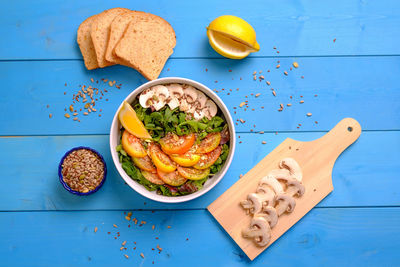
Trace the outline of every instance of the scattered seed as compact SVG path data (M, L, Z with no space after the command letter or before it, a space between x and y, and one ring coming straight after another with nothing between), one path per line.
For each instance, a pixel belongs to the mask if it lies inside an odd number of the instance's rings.
M67 112L64 116L67 118L70 118L70 116Z
M313 116L312 115L312 113L307 113L306 115L309 117Z
M304 100L302 100L299 102L300 104L304 103Z
M241 174L240 173L239 178L242 178L244 176Z
M318 121L315 121L315 124L318 124Z
M140 253L140 255L143 259L144 258L144 254L142 253Z
M298 68L299 66L297 62L293 62L293 67Z
M245 102L241 102L239 106L242 107L246 104Z
M127 242L128 241L124 241L123 243L122 241L122 246L125 246Z
M264 131L260 131L259 134L264 134Z
M262 141L262 144L266 144L267 142L266 141Z
M84 112L83 115L87 116L88 114L88 112Z
M170 229L172 227L168 225L167 228Z
M243 119L239 119L239 120L241 123L245 123L245 122Z
M275 97L276 96L276 92L274 91L272 91L272 93Z
M289 107L293 105L290 103L287 104L288 108Z
M73 120L76 121L78 120L78 117L74 117Z
M258 93L254 96L257 97L258 97L262 94Z
M114 229L115 228L119 228L118 227L116 224L113 224Z
M334 44L336 42L336 38L334 38L333 40Z
M49 117L49 118L53 118L51 117L53 116L50 112Z
M259 77L260 80L264 80L264 76L262 75L260 76Z
M129 259L129 256L125 254L124 255L126 259Z
M257 80L257 78L255 74L253 77L253 80Z
M253 75L256 75L257 73L257 71L255 71L254 70Z
M279 69L280 68L280 64L279 63L276 67L276 69Z
M271 83L268 81L266 81L266 85L267 83L268 87Z
M288 76L286 75L288 75L288 72L286 71L284 71L284 75Z

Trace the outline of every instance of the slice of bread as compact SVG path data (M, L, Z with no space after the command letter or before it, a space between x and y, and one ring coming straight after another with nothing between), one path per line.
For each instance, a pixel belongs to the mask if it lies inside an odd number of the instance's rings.
M94 19L96 15L95 15L88 18L80 24L80 25L77 32L77 42L81 51L84 61L85 66L89 70L95 69L99 67L97 60L95 51L91 37L90 30L91 32L91 26Z
M147 21L131 21L128 26L123 36L116 46L114 50L116 56L122 59L125 65L133 67L149 80L157 79L167 60L172 53L176 43L175 33L170 24L158 16L157 19L152 18Z
M111 8L113 9L106 10L99 14L94 17L91 27L91 36L93 44L95 49L98 65L102 68L107 66L114 65L114 64L106 61L105 56L106 51L109 38L110 26L115 17L119 16L126 12L130 12L130 9L120 8Z
M128 26L131 21L150 20L151 17L155 15L139 11L130 11L132 12L127 12L119 16L115 17L111 24L110 28L110 32L108 44L105 56L106 60L112 63L121 64L121 59L117 57L114 53L114 49L118 42L119 42Z

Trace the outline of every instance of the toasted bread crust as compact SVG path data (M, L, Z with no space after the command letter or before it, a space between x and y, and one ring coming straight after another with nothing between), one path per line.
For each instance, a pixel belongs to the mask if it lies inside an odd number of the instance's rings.
M120 8L111 8L113 9L106 10L96 16L93 21L91 25L91 36L94 47L96 54L98 65L102 68L108 66L115 64L109 62L105 59L105 55L109 38L110 27L112 22L114 18L126 12L130 12L130 9Z
M98 68L99 66L97 62L97 59L93 43L92 41L90 32L92 23L96 15L95 15L88 18L80 24L80 25L77 31L77 42L84 60L84 63L87 69L90 70Z

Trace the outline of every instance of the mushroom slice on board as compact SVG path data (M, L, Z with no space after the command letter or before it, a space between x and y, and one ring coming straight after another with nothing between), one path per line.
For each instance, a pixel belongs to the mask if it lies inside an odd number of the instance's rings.
M183 86L180 84L170 84L165 86L168 88L169 94L168 105L170 108L172 110L176 108L180 105L180 100L183 96L184 95L183 90Z
M201 120L205 115L204 110L195 110L193 114L193 118L196 120Z
M280 194L284 192L282 185L277 180L275 175L271 174L275 171L271 171L268 176L263 177L259 183L259 187L261 187L264 185L270 186L274 191L276 194ZM277 175L278 177L282 175ZM288 172L287 173L288 175Z
M297 180L301 182L302 180L302 171L297 161L292 158L285 158L281 160L279 165L281 169L288 169L292 177L296 178Z
M203 111L206 117L210 120L217 114L218 109L215 103L210 99L209 99L205 102L205 106L203 110Z
M246 209L249 213L254 214L255 214L261 211L263 206L263 202L264 200L262 196L256 193L250 193L247 198L248 199L240 202L242 203L240 203L244 209Z
M243 237L248 238L252 238L257 245L259 246L263 246L267 245L270 241L271 235L271 230L268 222L265 218L255 216L251 221L250 226L249 228L242 231L242 233Z
M277 204L276 208L278 215L279 216L285 212L291 213L294 209L296 205L296 203L295 199L291 196L287 194L281 194L277 196L276 197L275 201L279 204Z
M305 188L303 184L301 182L294 178L288 177L280 177L279 180L281 180L285 181L288 189L287 188L287 192L290 188L292 192L293 190L292 196L296 194L300 197L305 193ZM294 189L295 187L295 191Z
M152 89L154 92L153 98L154 102L152 106L158 111L159 110L163 107L165 106L166 102L169 97L169 92L168 88L162 85L155 85L157 86L153 86Z
M269 222L270 227L272 228L277 224L278 220L278 216L277 211L274 207L270 206L263 206L262 211L254 216L255 217L262 217Z
M256 193L257 193L263 196L264 199L263 206L274 206L275 202L275 193L273 189L265 184L262 184L257 188Z

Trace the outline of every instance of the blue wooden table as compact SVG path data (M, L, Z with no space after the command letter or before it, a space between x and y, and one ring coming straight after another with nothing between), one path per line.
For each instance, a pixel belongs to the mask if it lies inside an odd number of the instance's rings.
M400 263L400 44L400 4L397 0L367 1L332 0L322 1L170 1L34 1L5 1L0 12L0 91L0 266L154 266L200 266L394 266ZM153 202L139 195L123 182L112 163L108 141L108 134L112 118L120 102L134 89L147 81L132 69L117 66L91 71L85 70L76 40L76 29L85 18L106 9L119 6L154 13L169 21L177 33L177 46L160 77L177 76L194 79L216 90L230 110L235 120L242 119L247 122L237 124L237 149L232 165L224 178L213 190L196 200L176 205ZM353 117L359 121L363 129L360 139L343 153L336 163L333 172L334 191L268 249L252 262L241 251L206 210L206 207L287 137L305 141L320 137L344 117ZM103 153L109 169L107 180L100 191L89 197L77 197L64 190L58 180L57 167L60 159L67 150L78 145L89 146ZM211 49L204 30L212 19L225 14L239 15L254 26L262 50L241 61L224 59ZM92 79L109 92L97 104L101 115L81 116L80 123L64 118L65 109L72 103L72 95L83 85L90 85ZM102 78L122 83L121 89L113 88L102 82ZM253 71L262 72L266 79L262 82L253 80ZM137 225L125 219L125 213L130 212L140 221ZM245 100L249 101L249 110L236 108ZM299 68L289 71L293 61L298 62ZM121 243L125 241L127 250L120 251ZM283 112L278 112L280 102L285 105ZM272 96L271 87L275 89L277 96ZM275 68L280 60L281 69Z

